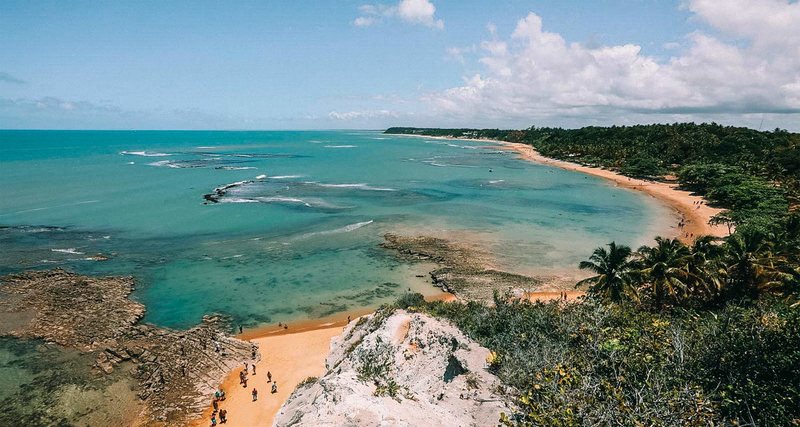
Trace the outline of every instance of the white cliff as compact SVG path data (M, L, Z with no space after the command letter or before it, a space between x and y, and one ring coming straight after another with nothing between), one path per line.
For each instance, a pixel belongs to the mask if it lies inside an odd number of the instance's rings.
M449 323L421 314L398 310L394 312L382 311L354 322L338 337L332 341L325 375L298 387L283 406L273 424L277 426L477 426L497 425L501 412L509 413L499 392L503 389L498 379L485 369L489 351L471 340Z

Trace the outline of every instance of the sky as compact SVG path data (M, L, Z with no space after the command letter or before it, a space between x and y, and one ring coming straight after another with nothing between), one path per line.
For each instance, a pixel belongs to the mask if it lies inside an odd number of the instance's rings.
M71 129L376 129L395 126L525 128L531 126L579 126L688 121L711 122L766 129L783 128L800 132L800 3L796 0L624 0L501 1L452 0L178 1L5 1L0 2L0 128Z

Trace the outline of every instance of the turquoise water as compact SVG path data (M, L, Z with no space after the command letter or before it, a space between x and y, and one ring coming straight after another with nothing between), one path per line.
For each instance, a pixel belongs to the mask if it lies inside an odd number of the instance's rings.
M671 216L668 209L646 196L618 188L598 178L517 160L513 154L486 147L487 143L392 136L372 131L285 132L83 131L0 131L0 227L0 273L59 267L90 274L131 274L139 280L135 297L147 305L147 321L170 327L189 327L207 313L222 312L247 325L322 316L339 311L372 306L392 299L409 287L430 290L418 277L425 268L401 263L378 247L385 232L434 234L473 244L491 251L497 266L522 273L575 273L575 265L595 247L613 240L639 245L666 228ZM216 204L202 198L216 188L244 181L229 188ZM96 253L110 257L105 262L91 259Z

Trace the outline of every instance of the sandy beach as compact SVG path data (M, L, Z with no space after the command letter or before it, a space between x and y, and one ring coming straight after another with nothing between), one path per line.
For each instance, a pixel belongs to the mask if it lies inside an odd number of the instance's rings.
M722 210L708 206L702 197L694 195L687 191L681 190L674 184L649 181L626 177L610 170L590 167L545 157L538 153L532 146L525 144L500 141L491 141L501 144L495 148L512 151L518 154L521 159L579 172L603 178L614 183L620 187L643 192L665 203L677 211L683 223L683 227L675 226L673 236L687 243L692 242L697 236L708 235L723 237L728 235L728 230L725 225L709 225L709 220Z
M316 377L322 375L325 369L325 359L329 350L330 339L342 332L342 325L337 325L291 333L280 333L276 327L276 334L249 340L259 346L261 358L256 364L256 375L249 366L247 388L239 384L239 373L243 368L233 370L223 382L222 388L226 393L226 399L219 406L227 411L227 426L242 427L272 425L273 419L284 402L300 382L309 377ZM209 426L212 410L210 406L200 419L193 423L194 426ZM267 378L267 372L271 372L273 380L277 383L277 393L271 393L271 386ZM258 390L258 399L254 402L251 393L254 388Z
M225 426L242 427L272 425L273 419L282 405L300 382L309 377L319 377L325 372L325 360L329 351L331 339L341 333L348 322L348 315L351 321L356 321L358 317L372 313L371 308L339 314L329 317L290 324L287 328L276 325L269 325L244 331L236 337L259 345L259 360L256 364L256 375L252 374L252 365L248 369L249 373L247 387L243 387L239 381L239 374L243 367L230 372L223 381L221 387L226 392L226 400L221 402L219 407L226 410L228 421ZM209 406L201 417L189 425L194 427L209 426L213 410L211 396L209 396ZM437 300L452 301L456 299L454 295L447 293L441 293L425 298L429 301ZM278 387L277 393L273 394L267 380L267 372L272 373L272 377ZM258 391L258 400L253 402L252 393L254 386Z

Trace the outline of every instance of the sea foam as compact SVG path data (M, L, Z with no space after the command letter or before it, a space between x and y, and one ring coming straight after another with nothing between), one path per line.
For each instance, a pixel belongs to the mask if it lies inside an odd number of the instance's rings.
M131 155L149 157L160 157L171 156L172 154L156 152L140 151L123 151L118 154L125 155Z
M341 184L329 184L314 182L305 182L308 184L313 184L321 187L332 188L353 188L362 190L373 191L397 191L396 189L390 188L377 187L373 187L365 183Z

